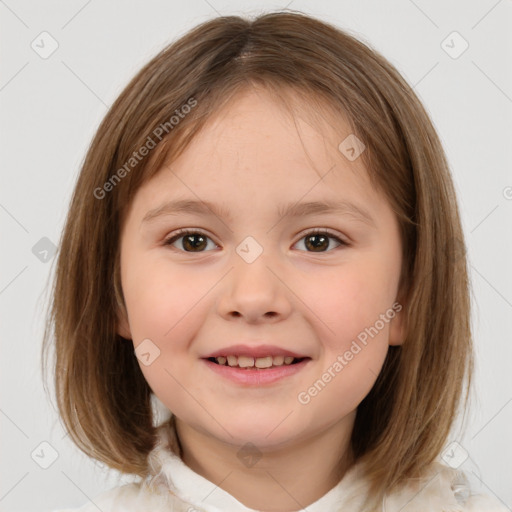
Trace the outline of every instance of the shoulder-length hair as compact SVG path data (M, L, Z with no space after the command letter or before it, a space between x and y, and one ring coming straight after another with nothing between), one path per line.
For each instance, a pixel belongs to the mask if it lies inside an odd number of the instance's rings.
M375 50L347 32L300 13L277 12L249 20L234 16L220 17L202 24L162 50L135 76L110 108L89 147L73 194L60 244L43 346L43 372L52 328L55 353L53 371L59 412L73 441L88 455L122 472L148 476L147 455L156 442L151 405L151 391L143 376L131 345L116 332L119 318L126 313L119 272L120 229L132 199L139 187L154 175L168 156L177 156L219 107L241 89L258 84L279 94L290 89L308 101L319 100L333 112L347 116L353 133L367 146L361 156L372 181L385 194L399 222L403 252L403 266L399 284L407 333L402 346L390 346L384 366L373 388L358 407L351 443L356 460L364 463L375 499L417 475L440 454L456 418L466 382L466 406L474 364L470 324L470 296L464 239L453 184L441 142L420 100L395 68Z

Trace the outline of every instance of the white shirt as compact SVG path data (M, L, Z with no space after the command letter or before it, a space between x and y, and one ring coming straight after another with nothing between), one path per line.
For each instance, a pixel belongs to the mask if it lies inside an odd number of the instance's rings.
M166 444L165 431L159 427L159 442L149 456L153 463L153 479L142 482L126 484L107 491L78 509L55 510L57 512L113 512L260 512L244 505L227 492L186 466L178 456L170 450ZM387 497L381 509L384 512L508 512L508 508L498 500L489 496L471 493L468 481L463 473L440 463L434 463L421 480L411 482L400 492ZM317 501L302 508L297 507L298 512L362 512L361 504L366 494L367 483L362 474L361 466L356 463L344 476L340 482Z

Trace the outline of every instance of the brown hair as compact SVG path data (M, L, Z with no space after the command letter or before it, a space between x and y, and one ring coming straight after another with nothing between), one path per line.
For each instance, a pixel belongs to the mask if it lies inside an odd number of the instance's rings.
M72 198L59 249L51 308L44 335L43 373L47 367L46 354L53 326L56 359L53 367L58 409L71 438L87 454L122 472L148 476L147 455L156 442L150 402L151 391L143 376L132 347L116 333L118 318L126 313L119 275L119 237L126 210L139 187L157 173L165 158L178 155L224 102L242 89L258 83L277 92L289 89L309 100L318 99L350 120L352 132L367 145L361 156L372 180L385 194L399 221L403 250L400 295L408 333L402 346L390 346L384 366L372 390L359 406L351 441L356 460L364 462L371 485L371 496L376 499L417 475L440 454L456 416L466 381L466 406L474 366L470 325L470 298L465 249L455 193L443 148L428 115L410 86L384 57L348 33L301 13L284 12L265 14L251 21L233 16L216 18L199 26L159 53L134 77L107 113L88 150ZM168 132L148 155L129 168L125 165L163 124ZM168 121L194 100L196 105L172 127ZM111 182L108 193L98 200L98 189Z

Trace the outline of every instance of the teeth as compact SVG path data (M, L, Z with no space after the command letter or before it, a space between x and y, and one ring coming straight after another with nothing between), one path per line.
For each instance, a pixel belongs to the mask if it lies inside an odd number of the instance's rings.
M256 358L255 365L258 368L267 368L271 367L273 363L273 359L270 355L266 357L260 358Z
M273 365L275 366L279 366L283 365L284 361L284 356L274 356L273 359Z
M250 368L254 368L254 367L262 369L274 366L290 365L295 358L291 356L268 356L256 358L243 356L228 355L227 357L222 356L216 357L217 363L221 365L228 365L231 367Z
M254 358L250 357L240 356L238 358L238 366L243 368L250 367L254 366Z

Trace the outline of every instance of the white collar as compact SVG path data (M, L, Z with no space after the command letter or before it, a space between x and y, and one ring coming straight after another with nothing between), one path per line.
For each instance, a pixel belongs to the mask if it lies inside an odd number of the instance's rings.
M183 462L177 455L170 454L165 463L165 471L169 479L169 487L175 494L195 507L206 512L258 512L255 510L247 507L230 494L212 482L195 472L187 466ZM336 510L336 505L343 501L343 497L347 495L348 479L343 479L344 486L337 485L314 503L300 510L306 512L322 512Z
M180 458L175 430L165 423L157 427L158 441L148 458L151 474L149 487L175 496L191 505L199 511L210 512L259 512L245 506L234 497L214 483L189 468ZM485 497L471 494L468 482L464 474L435 461L426 469L424 477L417 479L412 479L398 492L386 498L383 510L393 512L401 510L405 512L423 512L427 510L478 510L472 506ZM341 481L317 501L297 511L312 512L321 512L339 510L346 512L359 511L364 498L367 494L368 483L364 476L362 466L357 463L347 471ZM487 511L504 510L500 507L494 508L495 502L486 500Z
M167 489L180 498L198 509L207 512L259 512L247 507L226 491L217 485L188 467L177 454L179 449L176 443L175 432L166 425L157 426L158 442L150 454L148 459L153 475L152 485L160 488ZM346 502L347 496L353 493L356 485L361 486L361 496L365 495L362 487L363 483L359 475L360 469L355 464L344 476L341 482L336 485L329 491L315 502L302 509L297 508L297 512L324 512L328 510L336 510L339 505Z

